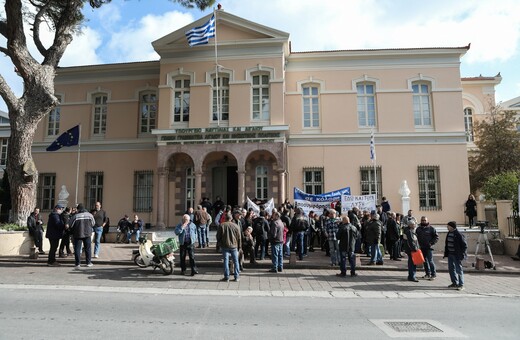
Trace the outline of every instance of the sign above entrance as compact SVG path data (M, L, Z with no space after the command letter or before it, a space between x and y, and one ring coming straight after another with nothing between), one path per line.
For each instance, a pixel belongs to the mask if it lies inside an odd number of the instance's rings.
M158 136L158 145L181 144L213 144L236 143L274 142L281 142L285 141L285 134L288 128L285 124L280 126L253 126L231 127L188 128L183 129L163 130L153 130L152 133Z

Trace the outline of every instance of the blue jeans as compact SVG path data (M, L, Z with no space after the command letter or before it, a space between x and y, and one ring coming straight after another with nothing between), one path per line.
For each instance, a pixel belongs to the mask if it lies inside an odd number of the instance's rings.
M433 260L433 254L432 249L425 249L421 248L421 250L425 259L424 266L426 276L427 275L434 277L436 276L436 268L435 264Z
M271 243L271 248L272 254L271 259L272 257L272 269L275 270L283 270L283 256L282 243Z
M197 231L198 243L199 247L204 247L206 246L207 232L206 224L202 224L197 227Z
M413 262L411 253L408 253L408 278L409 280L413 280L416 279L416 266Z
M356 256L354 252L350 252L342 251L340 253L340 268L341 274L346 274L347 268L346 264L348 258L348 260L350 267L351 274L355 274L356 264Z
M378 243L374 244L370 244L369 246L371 257L371 261L372 263L377 262L383 262L383 260L379 245Z
M135 229L137 230L129 230L127 233L127 242L130 243L132 234L135 233L135 239L136 243L139 242L139 239L141 231L140 229Z
M94 256L99 255L100 247L100 243L103 230L103 227L99 226L100 227L94 227L93 229L95 234L94 245Z
M462 265L462 261L455 256L450 254L449 256L448 254L448 268L451 280L452 283L456 285L462 286L464 283L464 278Z
M284 253L286 256L290 256L290 247L292 240L292 235L288 235L286 239L286 241L284 245L283 246Z
M221 248L222 253L224 260L224 276L227 280L228 279L230 275L229 268L229 255L231 255L233 263L234 263L234 278L237 279L239 278L240 266L238 256L238 250L235 248Z
M305 252L304 248L304 244L305 232L301 231L296 233L296 244L297 254L300 260L304 259L303 258L303 255Z
M339 245L337 240L328 240L330 253L331 263L332 265L336 265L338 263L339 255Z
M85 238L77 238L79 239L74 238L74 246L75 264L76 266L80 265L80 262L82 250L82 244L85 248L85 252L86 264L90 264L91 262L91 240L90 236Z

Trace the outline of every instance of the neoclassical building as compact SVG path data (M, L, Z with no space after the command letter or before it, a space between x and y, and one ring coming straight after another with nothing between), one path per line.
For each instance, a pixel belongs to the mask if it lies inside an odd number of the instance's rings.
M39 171L38 205L48 211L57 200L61 186L65 185L69 193L69 204L83 202L88 206L99 200L115 222L124 214L136 213L154 226L174 226L184 211L206 197L213 201L219 196L229 204L243 204L246 198L275 199L276 205L291 197L294 187L317 194L349 186L353 195L375 193L387 197L394 211L401 211L400 185L406 179L411 192L410 202L416 216L427 215L433 223L464 220L463 205L469 192L465 108L480 114L486 86L493 92L498 78L476 87L460 75L461 58L470 47L413 48L295 52L291 50L289 34L218 10L216 17L218 45L213 38L207 45L189 47L184 32L209 20L211 14L151 43L161 59L153 61L58 68L55 89L61 103L39 126L33 147L33 155ZM47 153L44 149L63 132L79 123L81 127L80 147L67 147ZM376 163L371 162L369 145L372 131L375 137Z

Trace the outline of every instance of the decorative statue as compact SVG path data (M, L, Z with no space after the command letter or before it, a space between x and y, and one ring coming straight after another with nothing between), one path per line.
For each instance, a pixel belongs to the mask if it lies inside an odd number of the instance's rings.
M61 190L58 196L58 203L64 206L67 206L68 201L67 199L69 196L69 194L67 190L65 185L61 185Z
M409 196L411 192L407 184L407 181L405 180L403 180L400 187L399 192L399 193L403 198L405 197L409 197Z

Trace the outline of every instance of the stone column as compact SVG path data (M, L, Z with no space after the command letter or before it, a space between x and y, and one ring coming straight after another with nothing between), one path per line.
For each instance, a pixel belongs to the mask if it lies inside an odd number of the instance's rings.
M244 170L237 170L238 178L238 205L242 206L244 204L245 200L245 177L246 171Z
M285 202L286 196L285 188L286 186L286 171L284 170L278 170L278 206L279 206Z
M507 218L511 216L512 208L512 200L496 200L497 216L497 220L500 237L503 238L507 237L509 235L509 231L508 222Z
M169 168L158 168L158 186L157 209L157 219L156 228L160 229L164 229L166 225L165 224L165 209L167 180L169 172Z
M194 205L196 205L192 208L196 209L196 206L200 204L202 198L201 194L202 188L202 172L201 170L197 170L196 172L195 170L195 201Z

